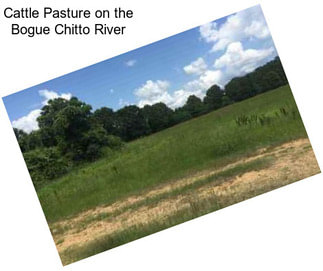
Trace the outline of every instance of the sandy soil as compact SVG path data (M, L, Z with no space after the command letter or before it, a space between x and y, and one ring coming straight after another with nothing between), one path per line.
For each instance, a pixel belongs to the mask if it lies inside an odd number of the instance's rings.
M271 190L304 178L311 176L320 172L320 170L308 139L300 139L295 141L289 142L274 148L260 149L252 156L227 165L220 169L204 171L187 178L179 179L144 192L107 206L101 206L79 214L72 218L62 221L50 225L58 251L61 253L67 248L84 245L88 242L98 238L104 235L112 234L138 224L147 224L165 219L179 211L189 209L194 202L200 202L215 199L223 207L236 203L251 197ZM189 193L178 194L172 197L163 198L162 196L167 193L176 189L179 189L198 181L212 176L241 164L253 161L268 155L273 156L273 162L270 166L260 170L247 172L243 174L229 178L225 182L217 183L211 183L201 186L195 190L193 195ZM139 205L139 204L156 197L160 198L156 203ZM105 214L116 214L111 218L107 219Z

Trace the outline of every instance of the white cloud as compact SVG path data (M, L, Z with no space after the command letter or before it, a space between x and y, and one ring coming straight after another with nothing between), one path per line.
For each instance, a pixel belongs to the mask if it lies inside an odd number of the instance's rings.
M34 130L38 130L39 129L37 119L40 115L41 113L41 109L36 109L31 111L26 115L16 120L12 121L12 126L15 128L20 129L26 132L27 133L29 133ZM47 105L49 100L57 98L62 98L67 100L71 99L72 95L71 93L66 93L58 94L58 93L54 91L50 91L45 89L46 90L41 90L39 91L39 95L43 98L42 105Z
M70 100L72 96L72 94L70 93L66 93L58 94L57 92L44 89L39 91L39 95L45 100L42 101L42 105L47 105L49 100L55 99L58 98L62 98L68 100Z
M143 107L144 105L149 104L150 105L158 102L162 102L166 104L172 103L171 102L172 98L170 94L168 93L169 83L168 81L159 80L155 81L149 80L147 82L140 87L135 90L134 93L140 100L138 104L139 107Z
M204 60L200 57L189 65L184 67L188 73L200 75L197 79L190 81L183 85L181 89L171 92L169 90L170 82L159 80L155 81L149 80L139 88L136 89L134 93L139 99L138 106L142 107L147 104L151 105L155 103L162 102L173 109L184 105L187 99L191 94L203 99L206 92L211 86L215 84L221 87L224 87L226 83L234 77L242 76L254 70L267 62L274 56L275 52L274 48L272 47L265 49L244 49L241 42L234 42L229 44L225 53L214 62L214 69L199 68L203 63L205 64Z
M269 38L270 34L260 7L256 6L242 11L228 17L225 23L219 26L214 22L208 23L200 27L200 34L202 39L209 43L214 43L211 51L216 52L214 51L223 50L231 43L237 41L241 41L245 39L250 39L254 38L259 39L264 39Z
M202 39L209 43L210 42L214 42L218 40L217 34L218 36L217 23L215 22L210 22L200 26L199 31Z
M147 104L151 105L160 102L164 103L171 108L176 108L184 105L187 99L190 95L194 95L202 99L203 99L208 89L215 84L221 87L224 87L226 83L234 77L241 76L253 71L253 70L269 61L273 56L275 52L274 48L272 47L265 49L247 49L245 50L240 42L234 42L229 44L227 49L222 56L215 60L213 69L208 69L204 61L201 57L194 61L189 65L184 67L184 71L190 74L197 74L199 75L197 79L190 81L183 85L180 89L173 92L169 91L170 83L166 81L159 80L155 81L149 80L144 84L133 92L137 97L139 99L138 106L142 107Z
M225 53L215 61L214 66L216 69L220 69L223 71L224 77L223 76L224 83L233 77L242 76L253 71L253 70L269 61L273 56L275 51L272 47L265 49L247 49L245 50L240 42L234 42L229 45Z
M169 91L170 82L159 80L155 81L149 80L139 88L134 91L134 93L139 99L138 106L142 107L145 105L151 105L160 102L164 103L171 108L176 108L182 106L186 103L187 99L190 95L194 95L202 99L205 96L206 90L214 84L221 85L222 72L219 70L207 70L197 79L191 81L187 83L180 89L173 92Z
M215 84L221 86L219 87L223 87L223 74L221 70L206 70L198 79L190 81L184 85L184 89L188 91L192 92L197 96L201 98L205 97L206 90Z
M199 79L201 87L205 89L209 88L210 87L215 84L221 85L223 75L221 71L219 70L209 70L207 71L201 75Z
M12 126L15 128L20 129L26 132L26 133L30 133L31 131L39 129L38 124L36 119L40 116L41 111L39 108L28 113L28 115L22 117L12 122Z
M136 63L137 61L133 59L129 60L126 62L125 63L126 66L129 67L133 67Z
M199 75L206 71L207 67L207 65L202 57L199 57L199 58L183 68L186 74L195 74Z
M252 21L252 23L247 27L246 27L244 32L245 32L247 36L253 36L259 39L264 39L268 37L270 35L268 27L266 25L265 20L260 20L262 21Z
M181 89L180 90L176 90L172 95L172 99L168 106L174 109L182 106L186 103L187 100L190 95L194 95L202 99L204 97L204 93L199 89L190 91L189 90Z
M191 95L195 95L203 99L204 94L202 88L201 90L200 85L195 86L197 87L189 86L185 85L183 89L176 90L172 94L169 90L170 83L167 81L158 80L156 81L149 80L139 88L135 90L134 94L139 98L138 106L142 107L145 105L151 105L160 102L164 103L171 108L176 108L184 105L187 99Z

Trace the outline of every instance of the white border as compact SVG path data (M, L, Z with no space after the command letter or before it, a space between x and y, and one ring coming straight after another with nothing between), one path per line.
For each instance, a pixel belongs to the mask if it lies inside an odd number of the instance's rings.
M322 61L321 14L320 1L252 1L236 0L216 1L212 0L188 1L138 1L130 0L96 1L71 0L61 1L17 1L3 0L0 4L1 13L4 6L26 7L31 6L40 8L44 5L60 7L87 8L120 6L134 9L135 18L125 23L129 29L124 37L50 38L39 38L29 39L9 36L8 22L0 13L0 96L4 96L75 70L158 40L251 6L261 4L296 100L318 160L321 165L323 160L322 102L321 65ZM323 270L323 263L321 259L323 239L322 228L323 187L321 174L213 213L64 267L65 270L244 270ZM63 269L45 219L13 133L2 100L0 106L0 204L1 208L0 241L0 270L59 270Z

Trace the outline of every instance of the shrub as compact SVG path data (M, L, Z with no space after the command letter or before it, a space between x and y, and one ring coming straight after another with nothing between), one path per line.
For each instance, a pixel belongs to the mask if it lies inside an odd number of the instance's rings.
M33 182L36 189L39 188L48 182L62 175L67 172L68 168L68 163L66 159L62 156L61 156L59 151L54 147L50 147L52 148L47 148L37 149L27 152L23 154L25 161Z
M74 143L71 149L70 155L72 160L77 161L87 160L88 161L93 161L97 159L102 156L103 152L103 146L107 146L112 149L119 149L122 147L123 143L119 137L111 135L107 135L106 131L102 126L97 126L82 135L80 140Z
M124 142L119 137L111 135L108 135L107 137L107 141L105 145L111 148L112 149L118 150L122 148L124 144Z
M238 126L249 125L255 125L259 124L262 126L270 124L274 121L278 119L284 118L287 119L291 116L292 119L296 119L299 118L299 114L297 110L288 106L287 107L283 107L279 108L279 111L275 111L273 115L268 115L262 114L258 115L254 114L249 116L245 115L241 115L237 117L236 117L235 121Z
M88 145L84 154L86 160L93 161L100 157L102 154L101 146L98 144L92 143Z
M73 143L70 147L70 153L67 155L71 157L72 160L77 161L85 160L92 161L100 157L102 153L100 149L108 143L108 138L105 129L101 126L97 126L86 132L80 135L78 140Z

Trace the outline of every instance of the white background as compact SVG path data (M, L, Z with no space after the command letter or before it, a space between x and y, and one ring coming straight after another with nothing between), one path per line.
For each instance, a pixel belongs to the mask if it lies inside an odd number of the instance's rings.
M217 1L213 0L185 1L164 0L146 1L131 0L125 1L86 1L76 0L54 1L20 1L2 0L0 4L0 96L4 96L67 73L202 24L259 3L262 7L319 163L323 166L322 93L322 30L320 1L262 1L234 0ZM303 181L287 186L172 228L64 267L65 270L256 270L323 270L323 220L322 216L323 196L322 175L317 175ZM0 270L63 270L61 263L12 129L1 99L0 104L0 220ZM81 8L86 9L123 7L134 10L134 19L119 22L127 26L125 36L74 36L62 37L56 36L29 38L10 35L10 20L3 18L3 8L8 6L17 7L34 7L42 10L44 5L59 8ZM44 24L59 23L46 20Z

